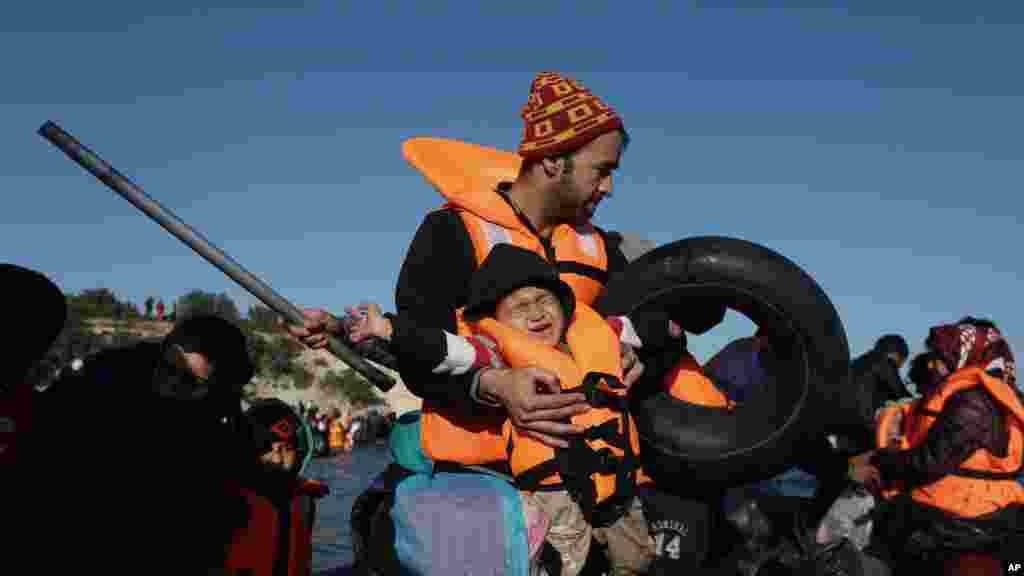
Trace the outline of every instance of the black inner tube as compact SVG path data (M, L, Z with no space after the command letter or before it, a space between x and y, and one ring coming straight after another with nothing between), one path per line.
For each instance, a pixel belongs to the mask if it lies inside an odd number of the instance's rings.
M726 301L729 308L741 313L768 332L776 362L768 368L775 377L773 387L757 391L744 402L729 410L689 403L660 393L656 402L666 405L656 410L641 409L640 437L655 444L663 454L694 461L716 460L749 451L776 441L786 430L795 425L810 393L808 380L808 347L792 322L762 299L748 291L717 283L705 283L673 287L650 295L637 304L631 312L654 308L676 308L688 300L699 301L710 298ZM705 419L710 416L715 416L715 429L679 425ZM659 385L666 371L649 375Z

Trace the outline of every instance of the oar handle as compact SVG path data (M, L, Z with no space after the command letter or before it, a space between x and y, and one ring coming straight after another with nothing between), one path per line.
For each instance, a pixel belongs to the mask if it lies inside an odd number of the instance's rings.
M38 133L105 184L164 228L289 322L295 325L303 325L305 318L302 311L278 294L270 287L235 261L154 199L71 135L50 120L39 128ZM394 380L355 353L335 337L328 337L328 348L331 353L363 375L379 389L386 392L395 384Z

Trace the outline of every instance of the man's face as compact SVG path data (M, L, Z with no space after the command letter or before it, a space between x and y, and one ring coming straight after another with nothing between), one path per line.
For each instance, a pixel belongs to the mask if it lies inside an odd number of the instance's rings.
M495 318L499 323L525 331L531 336L550 346L557 346L561 339L565 324L565 316L560 302L554 293L546 289L529 286L518 289L500 300L495 313Z
M615 131L603 135L592 141L576 152L570 159L562 161L562 170L557 190L561 209L561 214L564 219L577 225L583 225L589 223L593 217L600 202L612 192L613 184L612 179L613 173L618 167L622 150L623 140L621 132Z

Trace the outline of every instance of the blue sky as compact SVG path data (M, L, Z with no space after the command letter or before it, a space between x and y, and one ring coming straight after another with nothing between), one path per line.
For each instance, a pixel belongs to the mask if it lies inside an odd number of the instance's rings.
M369 299L393 308L393 289L404 253L422 216L441 199L400 157L401 140L418 135L452 137L514 150L522 130L518 112L535 72L554 69L575 77L619 110L633 136L613 199L603 204L595 220L605 228L639 232L659 244L698 234L728 235L759 242L793 259L820 281L844 319L853 354L862 353L882 332L900 332L919 350L928 327L970 314L994 317L1019 353L1024 350L1020 243L1024 162L1024 84L1019 59L1024 50L1024 11L1015 3L857 2L854 9L834 3L767 9L721 3L517 3L483 8L476 3L308 2L300 7L235 8L224 2L80 3L39 1L5 9L0 21L0 151L0 183L5 203L0 213L0 259L39 269L70 293L102 285L139 304L150 294L170 301L193 288L229 293L243 310L256 300L34 133L42 122L53 119L294 303L334 308ZM699 358L752 329L747 321L731 316L725 326L691 344Z

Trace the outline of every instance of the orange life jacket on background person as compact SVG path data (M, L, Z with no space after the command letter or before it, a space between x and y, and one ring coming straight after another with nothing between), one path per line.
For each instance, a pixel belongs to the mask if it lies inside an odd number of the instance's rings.
M684 349L682 356L673 368L665 377L663 383L664 389L674 398L698 405L721 408L731 408L735 405L725 395L705 374L703 369L692 354Z
M473 245L477 266L481 264L497 243L509 243L534 252L558 266L561 279L571 286L579 302L590 305L602 291L607 278L607 255L603 237L591 226L578 229L568 225L559 225L552 233L549 250L520 219L512 208L496 191L499 182L516 180L522 160L517 154L457 141L432 138L414 138L403 142L403 155L448 201L443 207L455 209L465 225ZM468 416L464 411L456 412L430 401L423 401L421 420L421 440L424 453L433 460L475 465L496 463L506 459L505 440L502 436L502 422L491 414L479 417ZM464 336L471 334L459 311L457 318L458 334Z
M244 498L248 508L248 521L234 530L226 555L225 568L228 574L245 574L253 576L308 576L312 574L312 537L316 512L316 501L329 493L328 487L320 482L298 479L287 510L282 510L267 497L245 487L235 487L236 493Z
M341 419L334 419L331 424L329 430L329 440L328 445L331 450L339 450L344 448L346 431L345 427L342 423Z
M518 488L525 491L565 489L576 493L583 512L603 526L615 521L631 499L638 481L649 480L643 475L638 458L640 447L636 426L628 414L626 403L626 388L623 384L619 339L609 324L587 305L578 303L565 337L570 354L541 342L522 331L499 323L490 317L472 324L472 330L496 342L498 355L512 368L537 366L556 374L564 391L584 391L591 400L592 407L586 413L572 417L572 422L588 430L567 449L554 449L518 432L507 420L502 431L507 439L509 464Z
M910 423L910 414L919 407L920 400L914 400L884 406L880 411L877 419L875 440L877 449L891 447L903 450L910 449L905 427ZM882 498L887 499L894 497L901 492L900 483L896 482L893 487L881 490L880 494ZM895 443L891 446L887 445L889 436L893 431L896 435ZM895 430L898 425L899 429Z
M967 368L956 371L944 380L933 392L913 404L914 408L906 412L904 429L906 446L913 449L924 440L948 399L957 392L980 386L990 393L999 407L1005 410L1009 439L1007 455L1000 456L985 449L977 450L954 472L932 483L912 489L910 494L913 500L965 518L973 518L994 512L1016 503L1024 504L1024 488L1016 480L1024 462L1024 406L1015 392L1004 382L987 374L981 368Z

